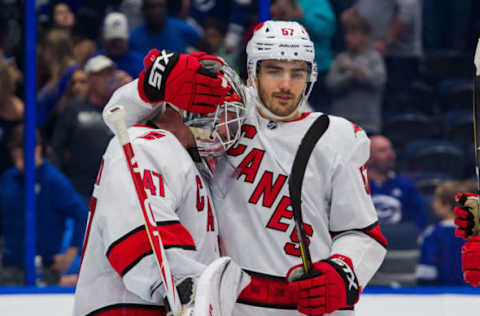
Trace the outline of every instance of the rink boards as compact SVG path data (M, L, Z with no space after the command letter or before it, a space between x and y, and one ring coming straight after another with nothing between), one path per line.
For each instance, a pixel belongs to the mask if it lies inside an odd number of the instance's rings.
M480 306L480 289L468 288L403 288L397 289L372 287L365 290L356 308L356 316L446 316L455 316L465 314L470 314ZM46 316L60 316L71 315L73 304L73 288L50 287L46 288L11 287L0 287L0 316L21 316L25 315Z

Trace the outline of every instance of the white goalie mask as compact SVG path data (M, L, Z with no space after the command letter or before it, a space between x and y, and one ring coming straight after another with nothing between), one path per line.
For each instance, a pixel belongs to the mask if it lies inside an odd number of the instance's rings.
M300 24L296 22L280 21L267 21L256 26L252 37L247 46L248 87L254 87L253 91L256 105L268 116L272 119L277 120L287 120L293 118L298 110L308 98L311 92L313 85L317 79L317 69L315 61L314 45L309 36L305 28ZM262 102L258 94L258 87L256 87L257 69L261 60L276 60L299 61L305 61L309 66L309 71L307 78L306 87L300 100L296 108L292 112L285 116L280 116L271 112Z
M244 87L236 72L227 65L222 65L215 61L209 60L205 62L201 61L203 65L213 70L218 69L224 75L226 82L231 88L225 100L224 104L218 106L216 112L205 115L183 112L183 118L184 122L192 131L196 141L198 151L201 157L207 158L210 157L217 157L224 154L240 138L241 132L241 126L246 117L245 96Z

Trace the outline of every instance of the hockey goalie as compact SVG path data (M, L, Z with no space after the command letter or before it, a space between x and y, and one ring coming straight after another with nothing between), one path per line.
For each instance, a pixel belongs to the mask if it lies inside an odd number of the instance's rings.
M168 265L179 297L185 313L193 313L197 316L230 314L237 295L250 279L230 258L219 258L218 231L214 207L207 181L213 165L206 162L223 153L238 139L245 110L242 101L242 92L235 88L237 83L221 60L200 53L189 55L153 50L145 59L145 69L135 83L126 88L136 90L130 94L142 112L136 120L144 123L128 128L128 135L135 153L136 171L140 173L156 225L154 234L159 234L166 256L160 266ZM99 170L90 204L90 211L74 305L74 315L165 315L169 308L165 298L168 294L153 251L130 172L116 136L109 143ZM106 109L118 105L114 94ZM211 67L202 66L201 62L215 66ZM148 96L148 102L143 101Z

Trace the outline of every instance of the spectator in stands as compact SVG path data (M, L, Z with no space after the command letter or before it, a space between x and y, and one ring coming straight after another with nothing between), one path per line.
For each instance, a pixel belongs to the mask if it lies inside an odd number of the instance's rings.
M58 115L62 113L66 105L76 100L86 100L88 91L88 80L87 75L84 70L79 68L74 71L71 76L65 93L60 101L58 107L57 105Z
M332 50L334 51L335 55L340 52L346 50L345 36L345 32L344 25L341 18L344 11L348 10L350 8L355 4L357 0L344 0L340 1L330 1L333 10L336 18L335 33L332 40Z
M57 120L62 114L64 110L67 105L76 101L81 102L86 100L88 89L88 84L87 75L82 68L78 68L73 71L71 76L68 81L66 89L62 97L59 101L54 111L52 112L47 125L43 130L45 137L46 135L47 142L51 139ZM51 147L47 146L46 151L46 155L49 156L51 155Z
M48 284L58 284L61 275L69 268L72 261L81 249L88 212L86 205L66 177L43 157L43 143L38 130L36 136L35 160L36 174L36 254L41 256L44 282ZM0 212L2 219L2 228L4 243L4 251L2 255L2 263L0 267L0 285L21 285L25 282L23 276L25 223L24 202L24 183L23 179L24 167L24 152L23 148L24 132L23 123L14 127L8 142L8 146L14 165L0 176ZM74 231L71 243L65 253L60 253L67 218L74 219Z
M12 127L22 121L24 117L24 102L14 94L16 84L15 77L12 73L11 68L7 60L0 58L0 174L13 165L9 154L8 153L7 142Z
M296 0L272 0L270 7L270 14L272 19L279 20L287 21L303 19L304 15L304 11L299 5Z
M74 26L75 22L75 16L67 2L60 1L56 3L51 6L52 7L50 15L51 21L51 27L59 29L66 31L70 33Z
M466 192L460 183L456 181L445 181L436 187L432 208L437 216L442 219L440 222L427 228L422 236L421 241L422 247L420 261L416 272L419 285L456 286L466 286L467 284L463 279L461 263L461 249L465 240L455 237L455 230L453 209L455 205L454 196L459 192Z
M342 116L358 124L370 134L377 134L381 132L382 116L381 102L383 88L386 80L385 68L382 56L376 51L367 46L370 32L370 23L365 19L359 17L347 21L345 39L348 50L339 54L336 58L330 69L326 79L326 84L332 95L332 113L336 115Z
M197 1L191 1L190 20L199 30L201 25L205 24L206 20L212 18L223 22L222 28L226 30L225 34L225 49L227 53L231 53L241 48L241 42L245 28L249 22L249 17L248 13L252 0L246 0L214 1Z
M416 223L420 233L426 227L426 211L418 190L413 182L406 177L395 173L396 155L391 143L389 139L381 135L371 136L371 153L370 158L367 164L368 168L369 181L372 199L374 203L380 223L388 223L393 224L403 222L411 222Z
M355 6L343 12L342 19L345 22L356 16L360 16L367 19L370 23L372 27L371 46L386 57L386 63L388 76L387 89L394 94L403 93L416 78L418 73L418 65L419 59L422 55L421 22L422 18L421 5L421 0L358 0Z
M160 48L172 50L181 53L185 52L187 46L195 46L199 44L201 40L201 34L189 24L177 18L169 17L168 13L166 0L143 0L142 9L145 23L140 25L133 29L130 35L130 48L144 57L152 48Z
M205 52L208 54L218 56L224 59L233 69L238 70L239 62L238 58L238 54L234 52L229 53L225 47L224 38L225 40L225 32L221 22L215 19L207 19L203 25L204 35L202 43L200 45L200 50Z
M113 12L107 15L104 21L103 27L102 38L103 48L95 53L94 56L99 55L105 55L114 61L118 68L124 71L134 78L137 78L143 68L143 56L129 49L129 37L128 22L126 17L123 13Z
M296 0L272 0L270 3L270 15L272 20L293 21L303 19L304 15L303 9L301 8ZM256 19L250 22L250 24L247 28L244 35L244 40L246 44L251 38L255 29L260 22Z
M103 108L108 101L114 90L124 84L129 82L132 78L123 71L117 70L112 60L105 56L99 55L88 61L84 68L88 79L88 91L86 100L76 100L66 106L64 111L57 121L52 140L52 146L62 170L67 174L78 192L88 201L103 153L112 135L111 130L103 123L102 114Z
M80 8L76 15L76 22L72 31L72 35L75 59L80 66L84 66L87 60L98 50L97 43L101 28L98 26L102 24L103 15L100 17L98 12L85 8Z
M65 31L57 29L51 29L46 35L39 45L39 51L42 56L44 61L48 64L49 78L48 82L42 87L38 95L37 104L37 123L44 126L50 118L52 112L55 108L65 92L71 75L78 67L73 54L73 44L70 35Z
M310 105L318 111L327 111L330 106L330 96L326 87L325 80L329 69L333 61L333 52L331 48L331 44L335 29L336 19L329 0L299 0L298 2L304 13L303 18L299 20L307 29L311 38L315 45L315 59L317 63L318 71L318 79L314 86L309 99Z

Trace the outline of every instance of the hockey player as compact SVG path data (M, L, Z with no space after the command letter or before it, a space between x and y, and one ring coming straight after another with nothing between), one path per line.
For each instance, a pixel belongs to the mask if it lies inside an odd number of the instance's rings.
M462 248L462 268L464 280L471 285L476 287L480 285L480 235L478 234L480 230L479 217L479 208L478 195L470 193L458 193L455 198L457 202L461 205L454 208L455 219L455 223L458 227L455 231L456 236L467 240Z
M218 226L209 189L204 177L196 167L202 153L212 154L213 147L219 155L240 135L234 131L225 113L240 122L244 108L237 102L223 102L228 89L220 75L201 66L200 61L209 56L195 55L186 55L165 51L153 50L145 59L145 70L141 74L138 83L143 94L157 99L155 104L144 103L138 96L135 82L134 89L137 98L133 102L151 110L145 124L131 127L128 131L142 175L144 187L149 197L170 268L176 282L187 277L198 277L209 263L219 257L218 242ZM144 221L130 174L119 142L114 138L110 142L103 157L90 205L90 212L79 279L76 289L74 315L165 315L163 307L165 292L150 244L145 231ZM192 129L196 134L199 141L206 135L214 135L197 144ZM189 294L192 284L184 283L189 287L179 295ZM107 106L117 105L114 96ZM200 151L202 144L207 144L205 151ZM156 90L151 94L153 85Z
M297 311L309 315L321 315L350 316L363 288L381 264L386 252L386 241L379 228L376 213L370 198L365 164L369 156L369 140L361 128L342 118L331 116L329 127L316 145L305 172L302 196L303 217L316 276L304 276L302 272L298 239L295 231L287 183L295 153L304 134L321 113L302 113L301 108L309 95L316 78L313 44L304 27L295 22L267 21L257 27L247 47L249 77L246 96L248 113L242 128L242 137L227 153L227 164L222 168L217 168L214 180L223 191L214 193L219 225L222 254L230 256L252 277L251 283L241 293L234 310L234 315L298 315ZM131 104L131 113L135 113L135 105Z
M293 220L287 183L295 153L304 134L320 113L301 113L301 107L308 97L316 78L313 45L304 27L295 22L267 21L257 27L247 47L248 74L247 102L251 109L242 128L243 134L238 143L227 152L227 157L238 173L229 192L223 199L215 198L220 228L222 253L229 255L252 276L252 282L240 295L234 315L296 315L295 309L306 315L353 315L354 304L358 301L361 290L379 267L385 254L386 241L379 229L376 213L370 198L365 165L369 155L369 140L361 128L342 118L331 116L329 127L316 145L305 171L302 196L303 217L314 269L319 275L315 277L303 276L299 246ZM237 205L236 209L225 211L228 205Z

